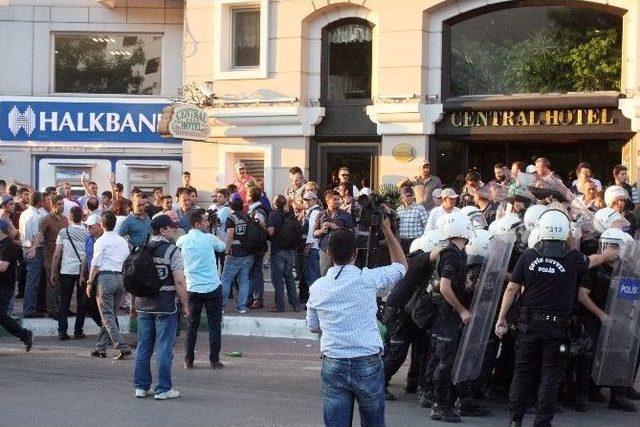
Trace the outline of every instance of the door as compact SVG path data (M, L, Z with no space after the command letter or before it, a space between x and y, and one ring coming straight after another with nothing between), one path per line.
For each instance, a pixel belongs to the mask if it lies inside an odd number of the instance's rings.
M331 187L333 173L337 173L337 170L342 167L347 167L350 171L350 181L360 189L362 186L362 179L368 180L370 188L376 188L377 184L377 164L380 144L376 143L321 143L318 148L317 165L317 181L322 189Z

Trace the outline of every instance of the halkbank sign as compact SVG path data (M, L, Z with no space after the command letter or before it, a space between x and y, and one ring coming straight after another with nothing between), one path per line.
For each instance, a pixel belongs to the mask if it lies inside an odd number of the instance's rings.
M163 109L167 103L156 103L75 102L39 101L31 102L22 100L16 101L0 99L0 141L40 141L85 142L147 142L180 142L179 140L163 138L157 133Z

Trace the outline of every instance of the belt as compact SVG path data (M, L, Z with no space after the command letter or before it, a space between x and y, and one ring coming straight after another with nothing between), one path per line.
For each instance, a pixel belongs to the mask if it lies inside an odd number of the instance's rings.
M335 358L329 357L323 354L321 355L321 359L325 359L342 360L346 360L350 361L355 360L369 360L378 359L382 356L382 352L374 354L365 356L361 356L350 358Z
M555 323L565 323L567 320L567 316L563 316L556 314L536 312L532 312L530 316L530 321L541 321Z
M122 273L118 271L100 271L99 274L112 275L121 275Z

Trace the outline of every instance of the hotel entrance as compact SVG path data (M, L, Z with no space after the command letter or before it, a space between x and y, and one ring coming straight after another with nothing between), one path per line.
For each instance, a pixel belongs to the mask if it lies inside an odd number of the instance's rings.
M370 188L376 188L377 182L378 159L380 147L380 143L355 143L333 142L331 143L319 143L317 146L317 154L315 157L315 171L312 170L311 176L315 176L319 185L323 189L331 186L332 180L332 175L337 174L339 167L348 167L350 171L350 181L359 188L362 187L361 183L363 179L369 180Z

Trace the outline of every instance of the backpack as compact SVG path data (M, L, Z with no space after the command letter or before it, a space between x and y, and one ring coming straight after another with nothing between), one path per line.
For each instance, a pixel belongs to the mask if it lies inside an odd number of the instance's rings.
M267 231L262 227L257 219L249 217L242 218L235 213L231 214L236 224L243 222L247 223L246 225L244 234L236 236L242 248L251 254L266 252L267 248Z
M160 244L154 245L141 245L135 246L131 249L130 253L124 261L122 271L124 288L131 294L137 297L149 297L154 295L159 291L162 286L162 282L158 274L157 268L154 259L154 253L157 248L166 244L171 244L167 242L161 242Z
M284 249L295 249L300 245L302 233L301 226L297 219L291 215L284 215L284 220L282 224L278 229L275 238L279 245Z

